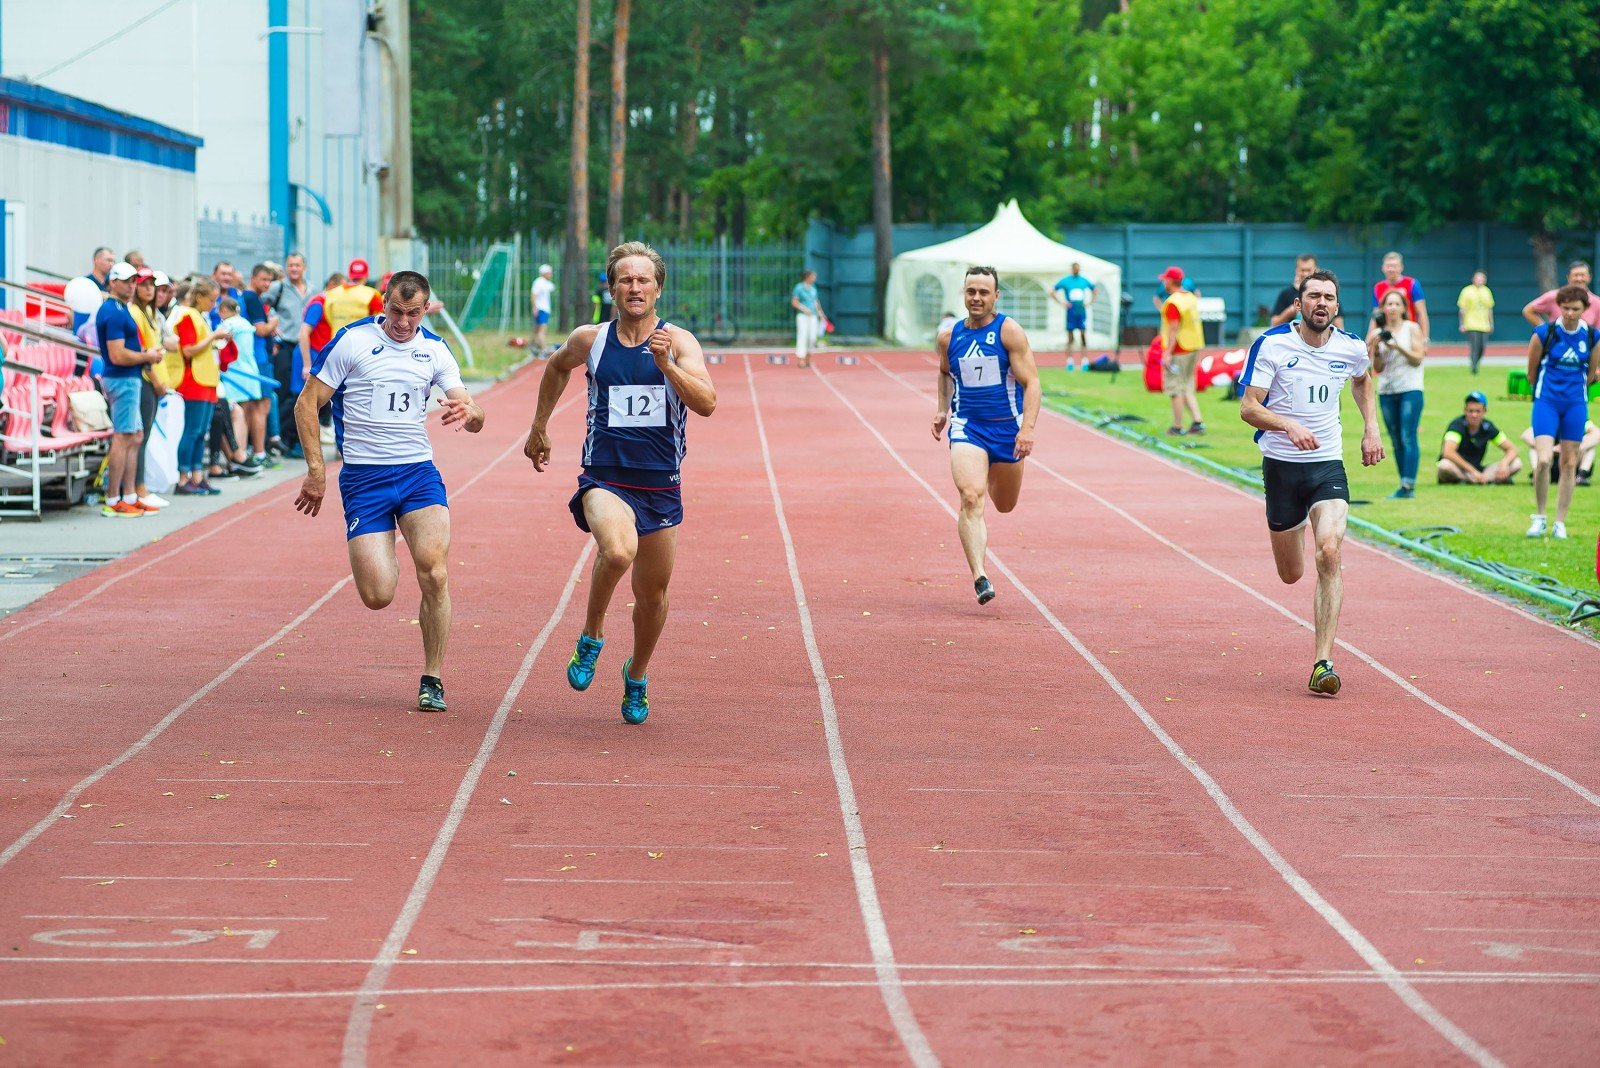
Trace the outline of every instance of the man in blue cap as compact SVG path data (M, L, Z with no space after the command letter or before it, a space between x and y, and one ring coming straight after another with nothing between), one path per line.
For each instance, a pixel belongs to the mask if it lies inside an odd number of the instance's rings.
M1487 399L1484 393L1474 390L1465 397L1463 414L1452 421L1444 434L1437 466L1437 481L1441 484L1509 484L1523 467L1516 445L1486 417ZM1485 467L1487 449L1497 445L1502 451L1501 457Z

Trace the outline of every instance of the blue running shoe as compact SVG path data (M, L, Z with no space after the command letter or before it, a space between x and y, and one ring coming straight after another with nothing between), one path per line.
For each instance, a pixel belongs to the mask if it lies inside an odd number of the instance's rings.
M579 691L586 690L593 681L596 663L605 640L592 638L581 633L567 668L567 678L572 688Z
M634 681L629 675L631 656L623 665L624 694L621 706L622 718L629 724L639 724L644 722L649 713L648 697L646 693L647 679Z

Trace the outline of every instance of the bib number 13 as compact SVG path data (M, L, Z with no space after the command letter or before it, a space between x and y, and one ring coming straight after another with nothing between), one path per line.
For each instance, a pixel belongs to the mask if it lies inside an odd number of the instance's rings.
M419 383L403 381L391 381L374 384L368 413L376 422L391 423L410 423L422 420L426 414L426 393Z

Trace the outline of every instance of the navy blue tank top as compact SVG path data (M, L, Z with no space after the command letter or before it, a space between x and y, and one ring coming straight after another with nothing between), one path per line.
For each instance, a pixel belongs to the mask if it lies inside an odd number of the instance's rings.
M638 472L634 480L642 489L679 485L681 464L686 451L686 407L655 362L647 344L626 347L616 338L616 320L601 325L587 359L588 414L582 466L603 481L622 481L620 471ZM667 325L658 319L657 329Z

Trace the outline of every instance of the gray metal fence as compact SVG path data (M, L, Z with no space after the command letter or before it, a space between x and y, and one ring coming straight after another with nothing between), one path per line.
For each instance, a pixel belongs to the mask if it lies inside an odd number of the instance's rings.
M254 264L266 261L279 261L283 258L284 230L278 225L239 221L237 214L227 219L206 213L198 219L198 269L209 274L214 264L224 260L232 263L245 276Z
M659 310L666 319L713 339L792 331L794 319L788 298L804 267L805 251L802 244L735 246L726 242L656 243L669 270ZM484 329L521 334L531 327L530 289L540 264L551 263L558 287L562 276L562 248L559 240L518 235L509 241L439 239L427 241L430 281L436 294L467 330ZM599 288L607 247L591 242L589 283L591 296ZM558 318L562 300L556 300Z

